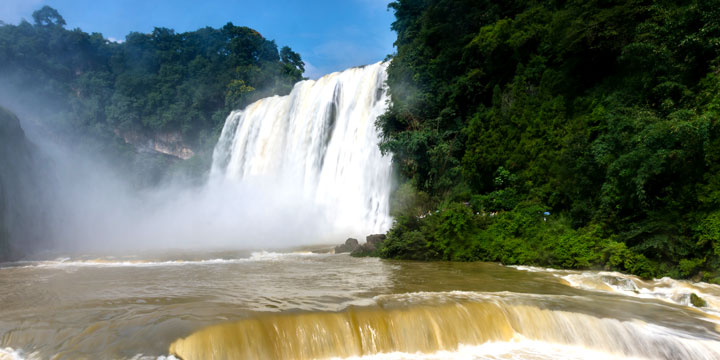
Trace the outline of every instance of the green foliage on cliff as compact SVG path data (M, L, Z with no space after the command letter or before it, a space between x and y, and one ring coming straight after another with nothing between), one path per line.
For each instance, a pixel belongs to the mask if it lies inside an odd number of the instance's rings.
M150 133L157 131L180 131L192 144L209 137L221 127L228 112L263 96L288 93L295 82L301 79L304 65L299 55L286 46L279 51L277 45L252 29L228 24L218 29L207 27L192 32L178 33L168 28L156 28L149 34L132 32L123 43L110 42L98 33L88 34L79 29L65 30L65 21L56 10L46 6L33 14L34 24L23 21L18 25L0 24L0 79L7 88L15 89L19 98L26 99L30 107L41 104L48 109L50 120L71 126L73 130L108 137L119 131Z
M484 260L578 268L614 268L646 276L691 276L701 271L716 272L720 263L720 29L720 1L539 1L399 0L390 4L396 15L397 52L388 70L392 103L387 113L377 121L383 133L382 150L393 152L396 165L416 190L431 195L424 207L433 214L419 219L417 213L402 213L390 233L383 256L397 258L464 260Z

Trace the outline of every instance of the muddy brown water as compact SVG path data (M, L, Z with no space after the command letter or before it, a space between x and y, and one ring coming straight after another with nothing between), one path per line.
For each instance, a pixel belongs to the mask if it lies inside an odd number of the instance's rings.
M217 252L113 257L77 256L47 261L10 263L0 265L0 359L26 358L93 359L130 359L174 357L186 359L279 359L348 358L435 359L454 358L471 359L640 358L679 359L720 359L719 286L662 279L647 281L616 273L564 271L526 267L513 268L491 263L406 262L303 252ZM689 293L696 293L709 303L705 308L694 308L689 302Z

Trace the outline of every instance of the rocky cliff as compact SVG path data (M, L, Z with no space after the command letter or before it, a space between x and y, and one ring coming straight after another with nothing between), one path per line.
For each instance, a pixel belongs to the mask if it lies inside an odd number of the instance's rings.
M0 261L5 261L17 258L39 247L46 240L45 220L47 204L43 201L45 190L41 184L42 176L49 176L42 172L41 162L38 158L37 150L27 139L18 119L13 113L0 106Z
M123 139L125 143L132 144L139 152L156 152L176 157L185 160L191 158L195 153L187 143L181 133L177 131L157 132L149 135L136 131L122 131L116 130L115 134Z

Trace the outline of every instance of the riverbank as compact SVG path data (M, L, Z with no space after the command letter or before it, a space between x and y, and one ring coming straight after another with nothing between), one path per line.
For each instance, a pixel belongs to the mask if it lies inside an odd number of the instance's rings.
M720 274L714 265L715 257L673 259L669 258L651 259L644 255L653 249L620 241L620 236L611 233L598 226L574 228L566 216L550 213L546 207L532 204L521 205L510 211L486 212L475 210L470 203L453 202L434 210L417 215L398 215L394 225L387 234L387 238L372 255L387 259L431 261L439 260L468 262L475 261L487 261L510 265L536 266L562 269L615 271L636 275L646 279L660 278L689 279L711 283L720 284Z
M640 297L659 298L679 304L699 308L704 308L710 305L702 288L718 285L717 278L712 283L708 280L709 272L698 273L690 279L684 280L667 276L659 277L643 277L621 271L607 263L603 266L588 267L554 266L546 264L507 264L500 261L491 261L500 265L512 267L521 270L535 272L548 272L565 280L569 285L589 290L605 291ZM345 243L335 247L334 253L349 253L354 257L377 257L386 259L405 260L471 262L488 260L450 260L438 258L434 259L427 257L431 250L427 248L427 240L423 248L416 243L403 242L404 238L391 231L388 236L381 234L368 235L364 244L360 244L356 239L348 238ZM720 298L710 300L720 316ZM484 214L477 213L478 217L503 217L500 213ZM573 241L588 247L590 243L585 243L588 237L581 237ZM618 259L612 261L622 264L632 261L632 258ZM544 224L548 222L549 213L544 212L541 219ZM415 233L416 239L422 241L422 233ZM404 258L398 254L413 256L421 258ZM565 250L557 247L555 255ZM438 210L434 216L443 216L442 212ZM556 226L551 219L549 227ZM420 221L428 216L417 217ZM579 259L575 258L575 265ZM680 293L676 289L683 289Z

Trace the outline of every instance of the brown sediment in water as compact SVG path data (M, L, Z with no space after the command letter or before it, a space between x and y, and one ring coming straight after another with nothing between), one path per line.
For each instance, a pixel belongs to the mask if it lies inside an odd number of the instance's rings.
M533 306L508 304L498 298L482 302L467 301L433 305L417 305L401 308L353 308L340 312L334 312L270 315L207 327L171 344L168 352L185 360L202 359L308 359L361 356L396 352L411 353L432 353L445 350L453 351L462 345L478 345L489 342L505 342L515 339L525 339L585 347L619 356L647 356L660 359L688 358L697 359L713 359L720 354L720 343L712 341L686 340L666 335L647 332L648 324L641 321L621 321L572 312L544 309Z
M584 359L596 352L609 357L626 355L664 359L720 359L717 314L720 286L662 280L643 282L631 276L621 282L610 278L625 275L540 269L525 271L489 263L429 263L388 261L342 255L302 253L233 252L146 254L142 256L107 256L85 255L54 260L18 263L0 270L0 352L41 359L124 359L155 358L173 353L188 360L193 358L296 359L365 355L383 359L388 352L398 352L392 358L415 358L417 352L430 353L433 360L454 357L477 345L481 353L491 347L503 353L489 358L556 359ZM709 303L706 307L696 308L663 296L692 291ZM619 285L630 285L629 280L637 285L639 292L617 290ZM612 291L592 285L599 282L612 284Z

